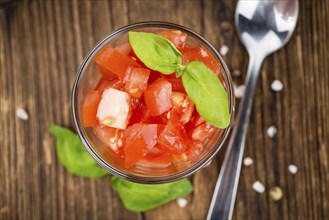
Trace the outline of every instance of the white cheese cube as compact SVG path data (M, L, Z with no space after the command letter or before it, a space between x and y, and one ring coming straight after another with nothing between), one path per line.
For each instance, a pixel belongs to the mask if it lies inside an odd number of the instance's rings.
M115 128L121 129L125 129L128 123L129 119L130 107L131 99L128 93L118 90L111 88L104 90L98 109L97 114L97 116L100 122L100 124Z

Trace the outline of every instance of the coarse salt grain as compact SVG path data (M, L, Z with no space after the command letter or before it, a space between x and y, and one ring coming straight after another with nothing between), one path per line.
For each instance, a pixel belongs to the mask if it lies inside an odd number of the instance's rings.
M296 174L298 170L297 166L293 164L292 164L288 166L288 169L291 174Z
M274 126L270 126L267 130L267 134L270 138L274 137L274 136L277 132L277 128Z
M264 186L261 182L257 181L255 181L252 186L252 187L255 191L259 193L263 193L265 191L265 187Z
M269 192L269 194L272 200L276 201L280 200L283 196L283 192L281 188L276 186L276 187L271 188Z
M228 46L224 45L220 48L220 51L221 55L225 56L225 54L226 56L229 50Z
M277 80L274 80L271 85L271 89L274 91L281 91L283 89L283 85L281 81Z
M238 85L240 86L236 86L234 87L235 91L235 97L238 98L242 98L244 96L245 90L245 85Z
M183 208L187 205L188 201L186 199L182 198L178 198L177 201L178 205Z
M247 158L244 158L243 163L245 166L249 166L253 164L253 160L249 157L245 157Z
M16 111L16 116L21 119L24 120L28 120L29 116L26 110L22 108L18 108Z

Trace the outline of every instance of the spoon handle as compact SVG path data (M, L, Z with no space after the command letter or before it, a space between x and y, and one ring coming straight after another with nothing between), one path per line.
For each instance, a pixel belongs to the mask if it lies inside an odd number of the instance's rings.
M212 199L206 220L231 219L232 217L235 200L240 173L246 137L250 113L251 111L258 75L264 58L251 55L250 57L248 71L246 81L246 87L244 96L240 103L238 116L231 135L224 161L219 174Z

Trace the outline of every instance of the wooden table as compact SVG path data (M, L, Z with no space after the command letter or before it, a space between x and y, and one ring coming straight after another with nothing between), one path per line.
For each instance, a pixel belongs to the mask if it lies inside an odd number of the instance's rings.
M223 0L178 0L158 1L154 0L70 1L14 1L2 0L0 11L0 145L0 184L0 219L205 219L224 151L220 153L210 166L193 176L194 192L187 197L188 207L180 208L175 201L147 213L133 213L125 210L115 191L109 187L109 177L93 180L82 178L69 174L59 162L55 153L54 140L47 130L53 123L73 128L70 106L70 93L77 69L85 54L100 40L112 31L122 26L139 21L154 20L174 22L190 28L201 34L218 49L225 44L230 50L224 58L230 70L236 74L232 77L237 84L243 84L248 62L248 56L237 36L234 25L234 12L237 1ZM329 217L329 117L329 41L329 0L300 0L300 14L297 29L286 47L266 59L258 82L255 100L252 112L246 146L245 155L252 158L255 163L242 169L234 215L234 219L324 219ZM276 185L283 189L283 199L274 202L267 192ZM259 194L252 189L252 183L258 179L266 186L266 193ZM23 108L28 111L29 119L25 121L15 117L16 108ZM270 85L276 78L284 84L283 90L278 92L271 91ZM272 125L276 126L278 131L272 139L265 132ZM289 164L295 164L299 169L295 176L288 171Z

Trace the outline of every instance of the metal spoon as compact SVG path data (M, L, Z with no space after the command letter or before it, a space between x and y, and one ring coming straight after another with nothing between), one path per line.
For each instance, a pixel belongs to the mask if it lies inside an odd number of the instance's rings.
M283 47L289 40L296 26L298 15L298 0L252 0L254 1L239 0L236 8L235 19L236 27L240 38L247 50L250 57L248 70L245 84L246 84L245 94L240 103L238 117L232 133L225 158L216 184L214 193L207 217L207 219L231 219L233 212L239 178L249 119L250 114L257 81L262 63L266 56Z

